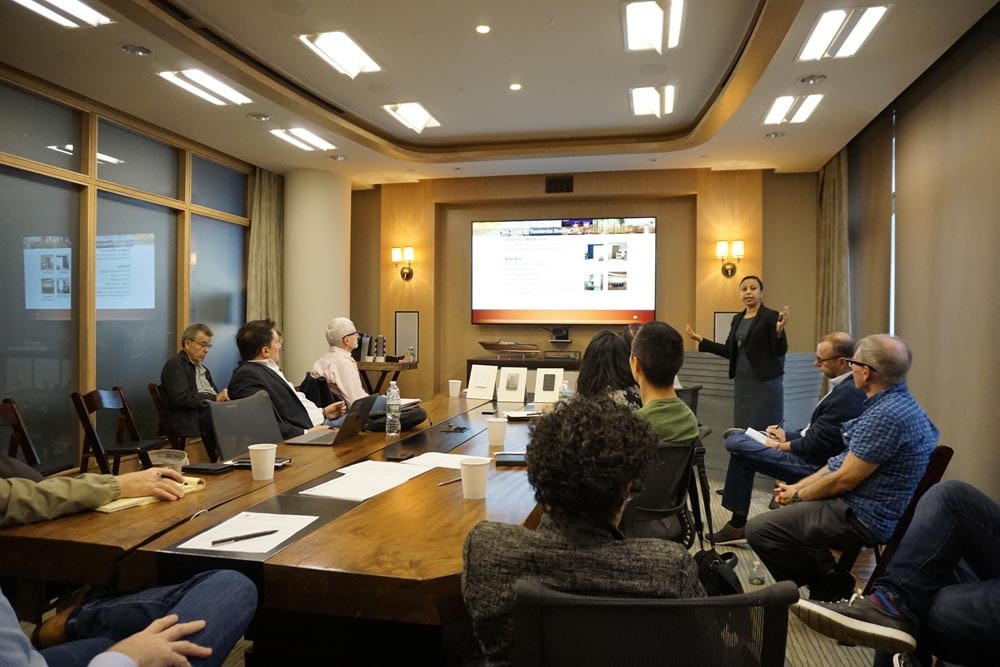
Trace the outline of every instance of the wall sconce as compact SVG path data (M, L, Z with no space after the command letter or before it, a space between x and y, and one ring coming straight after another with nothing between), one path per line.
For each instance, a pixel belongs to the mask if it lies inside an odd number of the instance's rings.
M414 258L414 251L413 247L407 246L402 248L396 247L391 248L391 257L394 264L398 268L399 262L406 261L408 264L400 269L400 276L405 281L409 281L413 276L412 262Z
M730 243L727 241L718 241L716 245L716 258L722 261L721 271L725 277L730 278L734 276L737 268L736 264L731 261L726 261L730 256L739 262L744 257L745 251L745 245L743 240L733 240L730 254Z

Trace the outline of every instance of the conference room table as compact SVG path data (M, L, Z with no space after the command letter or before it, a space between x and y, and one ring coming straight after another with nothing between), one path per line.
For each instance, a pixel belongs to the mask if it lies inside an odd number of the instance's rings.
M336 447L279 445L277 455L292 457L292 464L276 472L273 481L253 481L248 469L207 478L206 488L175 502L157 503L112 514L86 513L34 525L0 530L0 573L102 585L114 583L128 590L176 581L206 569L229 568L241 570L257 582L261 597L258 616L249 634L255 642L248 664L301 664L328 659L331 649L342 655L372 651L372 637L384 637L387 629L403 641L404 656L436 656L441 649L441 629L466 617L461 598L462 545L467 534L479 521L490 520L533 526L541 517L523 468L490 468L486 500L464 500L461 483L437 485L460 475L456 469L433 468L396 487L360 503L300 495L300 491L337 476L337 469L365 459L380 461L391 455L437 451L477 455L490 455L485 419L496 404L457 397L438 396L422 404L430 420L399 438L365 432ZM188 552L177 545L247 510L325 515L317 522L267 554ZM510 422L507 434L508 448L524 449L529 435L528 423ZM521 405L500 404L499 409L519 409Z

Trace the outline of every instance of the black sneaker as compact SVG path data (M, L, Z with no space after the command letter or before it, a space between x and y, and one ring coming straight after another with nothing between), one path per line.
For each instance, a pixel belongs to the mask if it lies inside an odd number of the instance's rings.
M746 544L745 532L745 528L737 528L728 523L723 528L709 536L709 540L717 545L725 545Z
M893 667L920 667L920 663L916 659L916 658L908 654L898 653L893 656Z
M850 599L855 593L857 584L852 574L835 567L824 576L809 584L809 599L816 601L834 602Z
M800 599L790 610L812 629L848 645L860 645L883 651L911 653L916 649L913 624L907 618L896 618L879 609L862 596L854 595L850 601L824 602Z
M726 430L722 434L724 440L733 435L740 434L744 434L746 431L746 429L740 428L730 428Z

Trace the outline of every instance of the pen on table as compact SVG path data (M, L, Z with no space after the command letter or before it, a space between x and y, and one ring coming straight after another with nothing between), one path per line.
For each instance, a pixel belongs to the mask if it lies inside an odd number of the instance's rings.
M438 483L437 486L441 487L442 486L448 485L454 483L460 482L462 478L460 476L455 478Z
M485 410L480 414L487 415L496 415L496 411L490 410Z
M270 530L262 531L252 533L234 536L216 540L211 541L211 546L241 541L271 535L277 533L278 529L274 529Z

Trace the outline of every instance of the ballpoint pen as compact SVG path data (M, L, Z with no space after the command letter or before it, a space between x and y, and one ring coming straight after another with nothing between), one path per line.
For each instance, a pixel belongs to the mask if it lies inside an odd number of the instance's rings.
M239 535L211 541L211 546L216 546L222 544L231 543L271 535L277 533L278 529L274 529L270 530L262 531L247 534Z
M441 482L436 485L440 487L454 483L460 482L462 479L461 477L457 477L452 479Z

